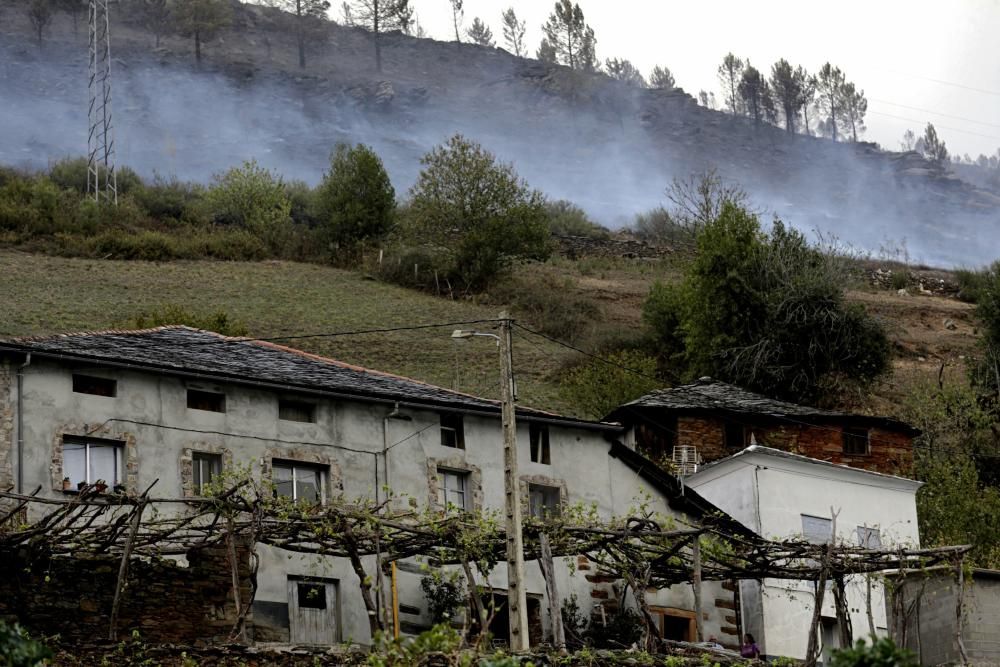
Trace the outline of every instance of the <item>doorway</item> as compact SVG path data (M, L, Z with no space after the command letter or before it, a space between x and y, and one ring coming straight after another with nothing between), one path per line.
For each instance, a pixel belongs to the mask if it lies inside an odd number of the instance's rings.
M339 603L337 582L333 580L289 576L288 581L290 643L333 645L339 641Z

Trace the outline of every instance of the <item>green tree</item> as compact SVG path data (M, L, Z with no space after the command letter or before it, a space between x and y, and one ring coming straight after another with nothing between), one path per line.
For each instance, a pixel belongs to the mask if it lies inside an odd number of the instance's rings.
M491 29L479 18L475 17L470 28L465 31L471 42L477 45L485 47L495 47L495 43Z
M306 67L306 44L307 34L311 26L324 19L331 4L326 0L277 0L277 6L295 15L295 29L298 51L299 65L301 69Z
M841 89L842 101L842 115L844 127L850 131L853 142L857 143L859 134L865 132L864 118L867 112L867 101L863 90L857 90L853 83L847 81Z
M324 176L317 193L317 205L319 217L326 228L328 238L335 247L349 251L361 244L381 240L389 233L394 223L396 211L395 191L380 158L370 147L360 144L353 147L340 143L333 152L329 171Z
M552 55L552 61L576 70L592 71L596 69L596 41L593 30L586 23L582 8L568 0L559 0L555 5L553 12L543 26L544 39L539 51L541 57L542 52Z
M527 55L527 50L525 47L524 40L526 29L526 23L518 19L512 7L505 10L502 15L504 41L510 51L517 57L523 57Z
M29 21L35 33L38 45L41 46L43 39L43 35L45 30L51 22L54 14L54 8L51 0L30 0L27 10Z
M566 200L548 201L545 206L549 221L549 227L552 234L567 236L580 236L592 238L607 238L610 234L608 229L592 221L584 210L572 202Z
M411 191L411 231L418 239L438 247L448 261L448 272L454 283L466 291L474 291L486 287L509 268L516 259L546 259L551 251L544 197L517 175L511 165L498 162L495 156L477 143L456 135L421 158L423 169Z
M676 82L672 73L668 67L658 65L653 68L649 78L649 87L655 89L671 90L676 88Z
M766 81L758 70L748 63L743 71L738 88L739 95L748 114L755 123L759 123L764 115L767 95Z
M803 78L805 74L801 67L795 70L786 59L781 59L771 67L770 86L784 116L785 129L790 134L795 132L796 120L804 102L803 89L805 82Z
M870 637L871 645L867 645L865 640L859 638L853 647L833 649L830 661L830 667L917 667L918 663L913 653L906 649L897 647L891 638L885 637Z
M946 164L949 159L949 154L945 142L941 140L932 123L928 123L925 129L924 135L916 141L916 150L924 155L925 158L940 165Z
M739 98L739 88L743 73L744 65L743 60L732 53L728 53L724 58L722 63L718 69L718 75L726 98L726 102L730 112L734 114L738 113L740 109Z
M208 192L206 198L218 221L241 226L269 244L273 249L277 249L288 230L290 223L291 203L280 178L258 164L254 159L234 168L215 176L215 182Z
M828 131L836 143L838 136L838 125L843 122L841 115L843 111L843 88L846 82L844 73L837 67L833 67L828 61L822 67L816 77L817 106L824 117Z
M814 402L851 385L866 385L889 369L890 349L884 328L861 308L844 301L844 269L838 259L810 246L802 235L776 220L769 233L763 232L756 216L727 200L717 217L697 231L696 254L679 285L655 284L644 306L644 316L660 349L661 360L685 379L708 375L769 395L796 401Z
M229 25L231 21L231 5L225 0L177 0L174 7L173 16L177 29L182 35L194 38L196 62L200 64L202 57L201 48L203 42L211 40L219 30Z
M595 359L573 369L567 373L560 383L560 394L570 404L577 408L582 416L593 419L601 419L618 407L663 386L657 379L657 360L641 351L625 349L610 353L601 360Z
M375 52L376 70L382 73L381 35L386 32L394 30L406 31L413 20L413 9L410 5L409 0L353 0L351 5L344 4L344 8L353 10L348 14L345 10L345 17L352 21L352 25L362 25L372 32Z
M634 87L642 88L646 88L646 82L643 76L639 71L629 60L625 59L614 58L606 60L605 67L607 74L612 78Z

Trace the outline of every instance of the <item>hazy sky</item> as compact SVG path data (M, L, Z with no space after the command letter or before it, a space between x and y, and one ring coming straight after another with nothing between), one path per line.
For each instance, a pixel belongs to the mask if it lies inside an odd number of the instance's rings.
M842 0L824 3L801 0L579 0L587 20L596 32L599 58L627 57L646 74L656 64L668 65L680 86L695 96L701 88L718 92L717 65L729 50L769 72L771 64L781 56L814 72L827 60L840 67L869 98L866 138L896 150L903 132L910 127L919 134L927 121L933 122L952 153L993 154L1000 146L1000 0ZM528 23L527 40L533 54L541 38L541 26L551 11L555 0L465 0L465 28L477 15L488 23L502 46L500 14L509 5ZM412 0L421 24L432 38L454 39L450 0Z

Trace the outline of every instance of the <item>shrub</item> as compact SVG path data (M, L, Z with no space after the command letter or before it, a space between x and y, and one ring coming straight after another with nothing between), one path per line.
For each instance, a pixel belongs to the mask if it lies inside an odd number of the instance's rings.
M183 325L214 332L229 336L239 337L248 335L248 326L243 322L232 318L226 311L222 310L207 314L194 313L177 304L166 304L156 309L138 314L130 321L130 325L139 329L151 328L168 325Z
M75 195L61 192L58 186L45 177L24 176L12 178L0 188L0 229L20 232L27 237L47 235L69 227L73 210L78 199Z
M173 220L194 223L208 223L205 207L205 188L196 184L180 181L175 178L166 179L159 175L155 175L152 182L136 189L133 193L136 202L153 218L163 221Z
M50 167L48 175L50 179L60 187L74 190L81 194L86 194L88 190L88 160L85 156L76 158L65 158L56 162ZM117 168L115 174L117 191L119 196L130 193L142 187L142 180L135 171L128 167L123 166ZM105 169L99 165L98 173L102 183L105 176Z
M159 232L149 231L144 231L137 233L119 230L113 230L101 234L91 239L90 244L94 254L106 258L133 260L160 261L183 258L182 246L176 237Z
M834 649L831 654L830 667L914 667L918 664L913 653L906 649L897 647L892 639L886 637L880 638L872 637L870 646L863 639L859 639L853 647Z
M45 664L46 660L52 658L52 652L43 644L31 638L25 629L17 624L10 625L0 619L0 664L10 667L32 667Z
M619 606L610 614L605 623L592 622L587 632L587 638L594 647L600 649L617 649L628 648L640 641L644 632L645 624L640 614L630 607Z
M478 144L456 135L423 157L421 161L424 167L412 189L410 232L417 239L440 248L449 260L449 280L463 292L476 292L486 288L509 269L513 261L520 259L546 259L551 251L543 196L516 175L511 165L498 163L494 155Z
M467 598L465 591L458 578L453 572L449 575L439 570L425 576L421 580L421 586L428 603L428 610L434 623L444 623L449 622L455 617L456 613L464 604Z
M643 313L660 348L662 361L680 364L687 378L709 375L762 393L791 400L814 401L837 392L846 384L868 384L889 369L890 349L884 328L859 306L844 303L845 271L838 259L809 246L804 237L776 220L769 234L763 233L755 214L728 202L718 217L704 226L697 235L697 253L680 285L654 285Z
M262 240L273 249L277 249L287 234L290 221L291 204L280 179L258 164L254 159L239 167L235 167L215 177L215 183L208 192L207 200L218 221L241 226Z
M662 386L655 378L657 374L657 359L640 351L626 349L609 353L605 357L606 361L592 359L566 373L560 384L560 393L566 401L582 410L583 416L594 419L601 419L617 407L625 404Z
M320 225L320 219L317 208L317 192L303 181L298 180L285 183L285 192L291 205L290 214L292 221L298 225L311 228Z
M509 305L516 316L524 319L542 333L572 343L578 342L585 337L594 324L601 320L601 308L592 300L575 294L571 291L572 283L562 282L549 275L540 275L531 280L515 279L499 285L490 293L492 299Z
M578 236L603 239L610 237L610 230L592 221L583 209L569 201L562 200L548 202L545 207L548 220L549 229L552 234L567 236Z
M989 289L990 279L990 269L984 269L980 270L958 269L953 273L959 286L958 298L963 301L970 303L977 303L985 291Z
M351 251L360 245L383 240L391 230L394 220L396 206L394 189L379 157L372 149L362 144L351 147L345 144L338 144L331 157L330 168L317 190L317 204L318 218L325 227L329 242L336 248Z

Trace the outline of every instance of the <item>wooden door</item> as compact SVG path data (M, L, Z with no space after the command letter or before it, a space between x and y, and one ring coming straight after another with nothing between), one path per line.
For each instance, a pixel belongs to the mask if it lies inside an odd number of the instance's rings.
M291 643L312 644L333 644L338 641L337 630L337 612L338 606L336 581L289 578L288 585L290 639Z

